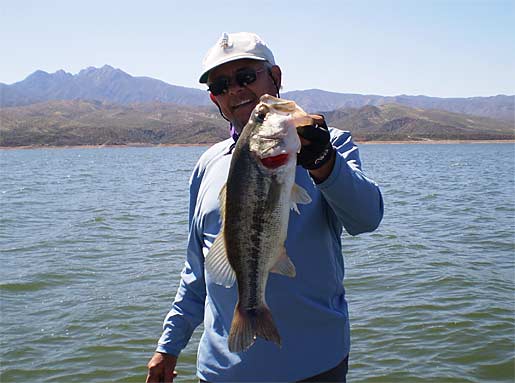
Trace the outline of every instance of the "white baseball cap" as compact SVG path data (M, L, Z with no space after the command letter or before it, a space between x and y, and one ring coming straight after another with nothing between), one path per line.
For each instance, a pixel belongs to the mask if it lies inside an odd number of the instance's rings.
M251 59L263 61L267 61L273 65L275 65L274 57L271 51L266 45L264 41L256 34L248 32L239 32L235 33L223 33L217 43L209 49L202 62L202 74L199 80L200 83L207 83L209 71L220 65L233 61L241 59Z

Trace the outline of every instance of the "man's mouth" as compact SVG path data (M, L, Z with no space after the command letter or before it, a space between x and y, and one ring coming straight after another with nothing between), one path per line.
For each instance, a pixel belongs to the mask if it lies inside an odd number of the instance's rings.
M252 99L246 99L238 102L233 105L232 104L232 109L236 109L249 104L253 102Z

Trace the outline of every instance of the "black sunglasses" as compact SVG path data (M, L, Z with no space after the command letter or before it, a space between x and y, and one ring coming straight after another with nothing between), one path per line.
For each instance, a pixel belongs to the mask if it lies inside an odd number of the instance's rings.
M237 71L234 77L235 82L240 86L246 86L256 81L257 77L257 73L263 72L265 69L244 68ZM220 76L208 85L209 90L213 96L217 96L228 91L229 87L232 83L232 79L226 76Z

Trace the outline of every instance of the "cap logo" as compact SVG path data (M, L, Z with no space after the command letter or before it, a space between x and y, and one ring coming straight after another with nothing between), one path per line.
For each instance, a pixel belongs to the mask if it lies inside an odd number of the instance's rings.
M229 41L229 37L228 34L224 32L220 41L220 45L222 49L232 48L233 44L231 43L230 45Z

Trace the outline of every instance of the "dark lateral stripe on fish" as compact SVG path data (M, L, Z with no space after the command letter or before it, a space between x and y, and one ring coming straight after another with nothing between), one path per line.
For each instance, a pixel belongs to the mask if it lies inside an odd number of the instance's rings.
M249 264L248 271L248 285L251 292L258 292L259 288L259 277L258 273L260 269L259 265L261 249L261 234L264 230L265 221L263 216L263 212L266 208L266 203L260 202L258 201L264 201L259 192L257 200L259 206L253 211L252 223L250 228L251 232L251 242L253 245L251 249L251 254L249 254L248 263ZM258 298L257 294L251 294L248 298L248 302L246 302L246 307L255 307L258 303ZM264 186L264 179L259 178L258 183ZM263 189L259 188L257 190L261 191Z
M255 293L258 291L259 285L259 277L258 273L259 265L259 252L260 250L258 246L252 247L250 256L248 260L248 274L247 279L249 290L248 291ZM252 293L248 295L248 300L243 304L247 307L255 307L258 303L258 298L257 294L252 294Z

